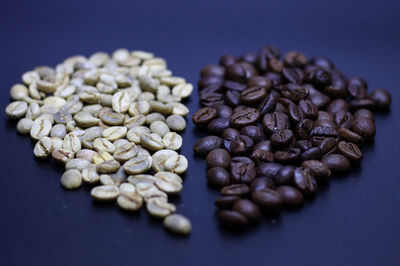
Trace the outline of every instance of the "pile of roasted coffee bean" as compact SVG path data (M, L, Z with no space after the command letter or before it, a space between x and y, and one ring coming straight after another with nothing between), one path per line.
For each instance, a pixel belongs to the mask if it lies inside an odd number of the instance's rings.
M53 68L46 66L38 67L21 75L23 84L16 84L11 88L10 95L13 102L6 107L6 114L13 119L20 119L17 125L17 131L21 134L29 134L36 143L33 152L37 158L51 157L56 161L65 165L66 172L61 177L61 185L67 189L77 189L84 183L92 186L91 195L96 201L115 201L120 208L127 211L138 211L145 201L147 210L153 216L164 219L165 227L175 233L188 234L191 230L190 220L180 215L174 214L176 207L168 201L168 195L178 194L183 188L181 176L188 168L188 161L184 156L177 153L182 144L182 138L177 132L183 131L187 125L184 116L190 112L180 101L191 94L193 86L180 77L173 76L164 59L155 57L152 53L141 51L129 51L125 49L118 49L110 56L106 53L98 52L87 58L83 56L74 56Z
M360 146L374 139L376 128L372 111L390 109L391 95L385 89L376 89L368 93L366 80L358 77L347 78L330 60L320 57L309 59L303 54L298 52L289 52L282 56L279 50L271 46L263 46L258 53L247 53L239 57L225 55L220 58L219 65L208 65L201 70L201 78L198 83L200 104L204 106L193 115L192 120L195 125L208 131L212 135L199 139L194 147L195 154L206 157L208 183L220 190L221 196L214 202L219 209L217 216L223 225L243 228L259 220L264 212L276 212L285 207L299 207L306 198L314 197L319 186L327 183L331 175L349 171L352 165L359 164L363 156Z

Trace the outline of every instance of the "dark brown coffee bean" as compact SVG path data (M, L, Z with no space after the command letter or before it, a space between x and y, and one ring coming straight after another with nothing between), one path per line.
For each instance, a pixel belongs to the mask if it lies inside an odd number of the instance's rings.
M369 141L374 139L376 131L376 127L374 121L370 119L361 117L356 117L353 122L353 124L351 128L351 130L359 135L365 139L363 140Z
M350 102L350 106L351 110L366 109L373 109L375 106L375 102L369 99L355 99Z
M225 149L226 149L230 152L231 151L230 146L232 141L236 136L240 135L240 133L237 129L231 128L227 128L229 129L225 129L222 135L223 139L223 145Z
M217 118L217 111L215 108L209 107L204 107L200 109L193 115L192 119L193 123L197 126L205 126L212 120L216 118Z
M282 75L284 80L289 83L300 84L298 85L302 84L304 76L302 71L300 69L296 68L283 68L282 71Z
M249 221L253 222L257 222L259 221L261 217L261 213L260 209L256 204L251 201L247 199L239 199L234 203L233 207L233 211L239 212L240 213L246 217Z
M338 137L338 131L335 129L330 127L318 126L314 128L311 133L311 136L313 136L329 138L329 137L334 138Z
M233 112L232 108L226 105L221 105L217 107L217 113L218 117L225 118L230 118Z
M231 159L230 170L231 178L233 182L238 183L240 182L245 183L251 183L255 178L257 173L256 172L255 166L253 161L246 157L235 157Z
M240 101L244 103L245 104L252 104L257 103L264 99L265 98L267 94L267 90L265 88L261 87L250 87L240 93Z
M326 156L322 159L322 163L323 162L328 166L332 173L341 173L346 172L350 170L351 164L349 160L344 156L340 154L331 154Z
M316 177L318 182L319 181L326 182L331 174L331 172L329 168L324 162L316 160L307 160L302 163L302 167L310 169L312 175Z
M276 185L282 185L289 184L293 183L294 169L295 171L296 167L292 165L289 165L281 167L278 173L273 179Z
M305 151L301 154L301 158L303 161L308 160L319 160L323 155L323 151L319 148L321 147L313 147Z
M220 93L204 93L200 94L200 101L201 105L205 106L216 107L223 104L224 102L224 95Z
M244 184L234 184L232 185L226 186L222 188L221 193L224 196L243 196L247 195L250 191L250 190L248 186Z
M259 113L257 109L245 106L239 106L235 108L230 120L232 126L235 127L239 128L250 125L256 122L259 118Z
M303 140L308 138L314 126L314 124L312 120L308 119L304 119L296 125L295 132L296 136L299 140Z
M338 142L336 138L326 138L320 142L319 147L324 154L331 153L335 151Z
M254 179L250 187L250 192L253 193L256 191L262 190L265 189L275 189L275 185L271 178L265 177L257 177L259 178Z
M238 82L228 80L223 83L223 87L227 90L236 91L240 92L244 91L247 87L245 84Z
M254 146L254 150L258 149L268 151L272 151L272 147L271 142L270 140L266 140L258 143Z
M229 210L220 210L217 215L220 222L225 226L229 227L242 229L242 228L246 227L249 222L247 218L245 216L238 212Z
M228 209L232 208L233 204L239 199L241 198L237 196L224 196L219 198L218 197L215 201L215 204L218 208L223 209Z
M288 149L280 150L276 151L274 154L274 158L277 162L285 164L294 164L298 162L301 158L301 153L300 149L294 148L286 148Z
M211 134L220 135L224 132L224 130L230 127L230 120L229 118L225 118L219 117L221 118L217 118L209 122L207 128L208 130Z
M380 110L384 110L390 108L390 107L392 100L390 93L384 89L374 89L369 95L369 100L370 98L373 102L374 101L376 108Z
M374 119L374 115L370 110L366 109L360 109L356 111L353 116L355 118L367 118L372 120L372 121L376 120Z
M277 73L281 73L284 67L284 64L280 61L277 59L273 58L268 61L268 68L269 70Z
M364 84L356 82L350 82L351 78L348 83L347 89L350 96L354 98L366 98L367 96L366 86Z
M252 193L252 197L253 201L262 207L263 209L273 211L279 210L283 203L283 199L279 192L276 191L271 189L262 189L264 190L259 190Z
M288 116L282 113L278 113L274 112L275 113L269 113L264 116L262 123L266 132L269 134L272 134L278 131L283 130L288 128L289 124L288 120Z
M358 144L362 144L364 141L362 137L354 132L348 129L344 128L340 128L338 131L339 133L340 139L345 141L352 142Z
M227 55L224 55L220 58L219 63L220 65L224 67L234 64L238 61L236 57L235 56L230 54L225 54Z
M344 100L339 98L332 101L328 106L326 110L332 115L335 115L337 112L342 111L348 112L350 109L350 107L348 103Z
M300 150L304 152L305 151L311 148L312 148L312 143L308 140L297 140L295 144L295 147L300 149Z
M230 154L227 150L219 148L217 149L215 149L209 152L206 158L206 161L207 165L209 168L214 167L219 167L228 168L230 165L231 158Z
M294 183L299 190L306 196L313 196L316 194L317 190L317 183L314 177L311 172L309 168L302 168L300 167L295 170L294 175Z
M274 156L273 152L259 149L254 149L251 154L250 156L253 161L257 163L255 164L259 164L267 162L273 162L274 160Z
M307 118L313 119L313 120L317 118L318 112L318 107L310 101L308 100L300 100L299 102L299 106L300 108Z
M249 87L262 87L268 90L269 89L272 87L272 84L270 80L265 77L261 76L253 76L248 80L247 85Z
M328 95L329 97L336 98L345 98L347 95L347 91L345 87L342 87L330 85L331 86L326 86L324 89L324 93Z
M324 94L320 93L315 93L315 94L308 96L307 99L309 100L319 108L323 108L328 105L331 99L330 98L330 97Z
M294 83L290 83L283 86L281 86L280 91L282 95L283 96L295 102L297 102L303 99L308 96L308 91L307 87L303 86L299 86L299 85Z
M324 69L329 70L334 68L334 64L328 59L320 57L315 57L310 60L310 64L320 67Z
M240 104L241 102L241 97L240 99L241 93L238 91L232 90L228 90L225 95L225 100L228 105L234 107Z
M294 135L292 131L289 129L283 129L285 130L280 130L272 134L271 138L270 138L272 146L275 148L284 148L288 146L292 143L294 139Z
M293 67L300 67L305 65L306 63L307 65L307 58L304 54L294 51L285 53L284 60L285 65Z
M211 150L222 147L223 142L222 138L221 138L217 136L208 136L200 139L196 142L193 148L194 151L196 155L202 156L206 156Z
M201 70L201 75L202 77L206 76L210 76L223 77L225 72L225 69L222 67L218 65L209 65L205 67Z
M219 87L221 86L223 82L223 78L222 77L212 76L204 76L206 77L202 77L198 82L198 85L200 89L205 88L209 86L215 86Z
M282 166L281 164L270 162L272 163L264 163L258 166L256 169L257 176L261 176L268 177L273 179L278 173Z
M258 143L265 139L265 135L263 130L261 127L250 125L251 126L247 126L241 129L240 132L241 135L245 135L251 138L254 142L254 143Z
M240 58L241 61L246 62L250 64L254 65L257 59L257 55L253 53L247 53L243 54Z
M262 117L268 113L273 112L271 111L275 110L276 104L279 97L279 95L275 93L270 93L258 106L258 110L260 114Z
M280 195L282 199L284 204L288 206L292 206L294 207L299 206L303 203L304 199L304 198L301 192L297 189L293 187L289 186L281 186L276 189L276 190Z
M210 168L207 172L207 177L208 181L212 186L220 188L226 186L230 184L230 178L229 174L224 168L220 167L212 167L214 168Z
M230 145L230 149L233 154L238 155L244 155L250 152L252 149L254 145L254 142L251 138L244 135L241 135L237 136L231 141Z
M361 160L363 156L362 152L356 144L350 142L341 141L338 145L338 151L343 155L353 162L357 162Z
M227 66L226 65L226 69L225 74L227 78L231 80L240 82L244 82L248 79L258 74L255 68L250 64L243 62L241 63L232 64Z
M305 115L301 109L300 107L295 104L289 104L288 107L288 116L292 122L297 123L298 123L304 120L305 116Z
M344 128L350 128L352 125L353 121L353 117L350 112L340 111L335 114L335 122L339 127Z

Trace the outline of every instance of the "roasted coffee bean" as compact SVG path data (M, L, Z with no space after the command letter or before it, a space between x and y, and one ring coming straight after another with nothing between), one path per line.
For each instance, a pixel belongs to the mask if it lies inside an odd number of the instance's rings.
M201 75L202 77L206 76L210 76L223 77L224 75L225 69L222 67L218 65L209 65L205 67L201 70Z
M257 126L249 125L251 126L247 126L241 129L240 132L241 135L245 135L251 138L254 142L254 143L258 143L266 138L262 128Z
M261 217L261 213L260 209L256 204L251 201L247 199L238 199L233 205L233 211L235 211L245 216L249 221L253 222L257 222L259 221Z
M273 180L276 185L283 185L288 184L286 185L293 183L294 172L296 168L295 166L291 165L286 165L288 166L283 166L278 172L276 176L273 177Z
M376 108L382 110L388 109L390 107L392 100L391 95L384 89L375 89L370 93L368 97L373 101L374 101L375 105Z
M328 105L328 106L326 110L332 115L335 115L337 112L342 111L348 112L350 110L350 106L345 100L341 99L337 99L333 101Z
M284 61L285 65L293 67L299 67L304 65L307 63L307 59L305 55L301 53L294 51L290 52L288 52L284 57Z
M257 55L253 53L247 53L243 54L240 58L241 61L249 63L253 65L254 65L257 59Z
M233 112L232 108L226 105L221 105L217 107L217 111L218 117L225 118L230 118Z
M272 112L275 108L279 95L276 93L271 93L266 97L262 101L258 106L258 110L260 114L261 117L263 117L268 113Z
M288 116L292 122L298 123L304 120L305 116L305 115L301 108L298 106L292 103L288 105Z
M228 118L217 118L209 122L207 128L210 133L217 135L221 135L224 131L226 129L230 127L230 119Z
M283 68L282 73L282 75L285 81L286 81L289 83L301 84L303 80L303 74L301 70L297 68Z
M257 71L256 70L251 64L242 62L244 63L237 63L226 66L226 69L225 76L229 79L234 81L243 82L252 77L257 75Z
M223 104L224 102L224 98L223 94L219 93L201 93L200 96L200 101L203 106L216 107Z
M273 179L278 173L282 166L281 164L270 162L272 163L264 163L258 166L256 169L257 176L261 176L268 177Z
M230 146L230 150L233 154L238 155L243 155L249 153L252 149L254 145L254 141L251 138L244 135L238 135L231 141Z
M246 227L249 221L248 220L245 216L238 212L229 210L222 210L217 213L219 221L224 225L224 226L236 228L242 228Z
M255 179L254 179L251 184L250 189L251 194L257 191L265 189L275 189L275 185L271 178L265 177L259 177Z
M374 139L376 132L376 127L374 121L370 119L361 117L356 117L353 122L351 129L354 132L364 138L364 140L369 141Z
M237 200L241 198L237 196L224 196L219 198L218 197L215 201L215 204L218 208L223 209L230 209Z
M247 185L243 184L234 184L232 185L226 186L222 188L221 193L224 196L242 196L247 195L250 191L249 187Z
M328 166L332 173L338 173L347 172L349 169L350 171L351 164L349 160L344 156L340 154L331 154L326 156L322 159L322 163L323 162Z
M355 99L350 102L350 109L354 111L354 110L363 109L373 109L375 106L375 102L369 99Z
M354 98L366 98L367 94L366 90L367 88L366 82L363 80L359 78L350 78L348 81L347 89L350 96Z
M317 106L310 101L308 100L300 100L299 103L299 107L305 115L308 118L313 119L313 120L317 118L318 113L318 109Z
M285 130L280 130L272 134L271 138L270 138L272 146L275 148L283 148L288 146L292 143L294 139L294 135L292 131L289 129L283 129Z
M336 113L335 117L335 121L338 126L342 128L350 128L352 125L353 121L353 117L350 112L349 112L340 111Z
M237 127L239 128L250 125L251 124L256 122L259 118L259 113L257 109L245 106L237 106L239 107L235 108L233 113L230 119L231 124L233 127Z
M331 174L331 172L329 168L324 162L316 160L307 160L302 163L302 167L310 169L312 175L316 177L318 182L319 181L326 182Z
M317 183L310 169L306 168L299 168L301 167L297 168L296 169L294 173L294 183L299 190L306 196L313 196L316 194L317 190Z
M273 162L274 160L274 154L270 151L263 150L259 149L254 149L251 154L250 156L252 160L258 164L266 162Z
M215 136L206 136L208 137L204 137L198 140L194 146L193 149L196 155L202 156L206 156L211 150L222 147L223 142L222 138Z
M293 187L289 186L281 186L276 189L276 190L280 195L282 199L284 204L288 206L294 206L294 207L298 206L302 204L304 199L302 193L297 189Z
M255 166L253 161L247 157L233 157L231 161L230 168L230 172L231 180L236 183L248 183L252 182L255 178L256 177L256 173Z
M207 165L209 168L216 167L228 168L230 164L231 158L230 154L227 150L219 148L217 149L215 149L208 153L206 160Z
M259 190L252 193L252 200L259 205L264 209L268 211L275 211L279 210L283 203L283 199L279 192L266 188L268 189Z
M373 122L374 120L374 115L370 110L366 109L360 109L358 110L353 114L354 118L367 118L372 120Z
M227 55L224 55L220 58L219 63L221 66L226 67L233 64L237 62L237 60L235 56L230 54L225 54Z
M230 91L228 90L240 92L244 91L247 87L246 85L242 83L229 80L228 80L224 82L223 86L225 90Z
M304 152L305 151L311 148L312 148L312 143L308 140L297 140L296 144L295 142L295 147L300 149L300 150Z
M264 99L267 94L267 92L265 88L261 87L250 87L242 92L240 96L240 101L245 104L253 104L259 102Z
M289 83L285 85L283 85L280 87L280 91L282 95L283 96L294 102L297 102L305 98L306 98L309 93L309 91L307 87L303 86L299 86L298 84L293 83Z
M330 86L326 86L323 91L324 91L324 93L333 98L345 98L347 95L347 91L345 87L343 85L342 87L338 86L328 85Z
M294 148L286 148L288 149L280 150L279 150L274 153L274 157L275 161L286 164L293 164L297 163L300 159L301 157L301 153L300 149Z
M232 107L239 105L241 103L240 96L240 91L228 90L225 95L225 102L230 106L234 106Z
M301 140L306 139L308 138L313 128L314 124L312 120L308 119L304 119L297 124L295 130L296 137Z
M274 112L275 113L269 113L264 116L262 123L266 132L269 134L272 134L278 131L283 130L288 128L289 124L288 120L288 116L282 113L278 113Z
M301 155L302 160L316 160L320 159L323 155L323 152L320 147L313 147L303 152Z
M344 128L341 128L338 130L340 139L358 144L362 144L364 141L362 137L354 132L348 129Z
M361 151L357 145L353 143L349 142L341 141L338 145L338 151L352 162L357 162L361 160L363 155Z
M252 76L247 82L247 86L250 87L261 87L266 89L267 90L271 88L272 84L270 80L265 77L261 76Z
M271 142L270 140L266 140L258 143L254 146L254 150L258 149L268 151L272 151L272 147Z
M230 176L228 171L221 167L211 167L207 172L207 177L208 181L212 186L217 187L222 187L226 186L230 184Z

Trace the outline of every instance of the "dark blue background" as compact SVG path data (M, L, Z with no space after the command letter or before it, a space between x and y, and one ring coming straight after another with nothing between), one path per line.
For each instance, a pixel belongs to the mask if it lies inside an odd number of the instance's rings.
M168 234L159 223L153 220L143 211L137 215L126 214L112 205L101 206L93 203L86 187L72 193L61 189L59 181L63 168L35 160L32 153L33 146L29 138L17 135L14 123L9 123L2 111L0 125L1 159L0 196L0 265L163 265L399 265L400 217L400 143L396 138L400 133L399 117L400 37L400 1L355 1L343 0L321 1L131 1L0 1L0 64L1 110L5 108L9 100L9 88L20 80L21 73L43 63L53 66L67 57L76 54L88 55L99 50L110 52L119 47L149 50L166 59L173 72L196 84L201 66L217 62L220 55L228 52L236 54L258 50L260 46L271 43L286 51L296 49L310 56L318 55L330 57L346 74L364 76L372 88L385 87L391 92L394 100L391 113L376 116L378 130L375 144L366 149L362 167L351 172L348 176L332 180L329 187L321 191L314 202L307 203L299 212L284 211L276 221L267 220L244 234L234 234L220 229L215 221L213 201L218 194L206 186L204 161L193 158L192 147L197 137L190 122L184 136L185 145L183 151L190 161L183 192L177 202L178 211L192 219L193 231L189 238L180 238ZM192 114L198 106L195 92L189 102Z

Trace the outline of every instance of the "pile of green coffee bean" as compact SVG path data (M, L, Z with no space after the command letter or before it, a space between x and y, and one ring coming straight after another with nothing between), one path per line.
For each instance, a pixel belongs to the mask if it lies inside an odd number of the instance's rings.
M190 220L175 213L176 207L168 201L168 196L181 192L183 188L181 174L185 172L188 166L188 161L184 156L177 153L182 144L182 138L177 132L183 131L186 126L185 116L189 113L188 108L180 101L192 94L193 86L180 77L172 76L172 72L167 69L166 61L148 52L118 49L110 57L107 53L99 52L88 57L82 56L72 56L55 67L41 66L22 74L22 83L11 87L10 95L13 102L6 107L6 114L13 119L20 119L17 125L17 131L21 134L29 134L36 143L33 153L38 158L50 157L65 165L66 172L61 176L61 184L66 189L77 189L84 183L94 186L91 191L91 195L95 201L115 201L120 208L127 211L138 211L145 201L147 210L152 216L163 218L165 227L175 233L188 234L191 230Z

